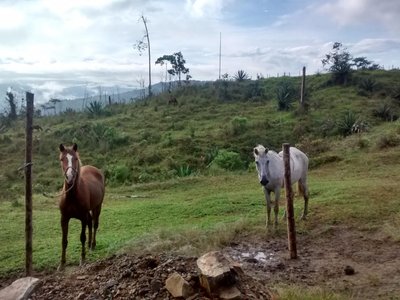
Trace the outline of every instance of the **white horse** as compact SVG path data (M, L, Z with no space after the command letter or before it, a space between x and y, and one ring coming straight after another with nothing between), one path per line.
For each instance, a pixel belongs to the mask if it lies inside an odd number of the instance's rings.
M274 211L275 215L274 225L278 225L278 217L280 193L284 183L284 170L283 153L282 151L278 154L274 151L266 149L263 145L258 145L253 151L260 184L263 186L266 201L267 211L267 226L271 224L270 216L271 212L271 198L270 193L274 191L275 197ZM308 211L308 188L307 183L308 157L301 151L294 147L290 147L290 157L291 179L292 184L298 182L298 189L304 198L304 210L301 219L306 219Z

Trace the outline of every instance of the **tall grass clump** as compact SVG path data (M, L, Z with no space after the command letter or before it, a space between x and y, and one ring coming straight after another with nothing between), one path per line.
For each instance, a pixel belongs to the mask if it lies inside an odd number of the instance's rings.
M92 101L94 102L90 102L88 106L87 105L86 110L89 115L90 116L94 117L95 116L101 116L104 112L104 108L101 102L97 101Z
M381 120L386 121L393 121L397 119L398 117L394 110L393 106L389 103L387 102L383 102L385 103L382 103L377 107L373 110L373 116Z
M276 95L278 103L278 110L281 111L288 111L292 107L292 103L294 99L295 93L293 86L289 83L289 82L285 81L283 82L277 86L276 91Z
M347 111L346 113L342 115L342 116L337 122L337 129L339 134L343 136L347 136L352 134L353 133L352 130L354 124L356 123L357 119L356 115L351 111Z

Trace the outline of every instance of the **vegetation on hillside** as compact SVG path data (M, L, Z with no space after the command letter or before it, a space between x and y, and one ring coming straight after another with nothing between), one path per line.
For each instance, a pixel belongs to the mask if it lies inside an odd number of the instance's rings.
M320 164L326 151L330 148L330 141L373 128L383 122L394 121L398 118L400 105L397 94L400 71L362 70L355 72L347 86L334 85L330 79L330 74L307 76L307 112L299 111L298 106L300 77L261 78L241 81L222 80L198 86L184 86L174 91L179 104L175 106L168 105L168 94L163 94L131 104L114 104L104 107L92 102L85 113L69 111L59 115L47 117L36 117L33 122L44 130L34 131L34 191L39 193L43 191L54 192L60 188L61 183L57 158L57 146L61 143L79 143L83 164L92 164L103 169L107 178L107 184L112 186L129 185L135 183L167 180L175 177L192 176L196 174L214 174L219 171L246 170L252 167L251 150L258 142L278 151L284 141L301 147L311 156L311 165L316 166ZM17 169L22 165L24 154L24 127L22 119L7 123L4 116L0 128L0 146L1 164L8 166L0 171L0 187L5 191L0 196L1 200L18 198L23 192L22 175ZM380 146L398 144L396 133Z

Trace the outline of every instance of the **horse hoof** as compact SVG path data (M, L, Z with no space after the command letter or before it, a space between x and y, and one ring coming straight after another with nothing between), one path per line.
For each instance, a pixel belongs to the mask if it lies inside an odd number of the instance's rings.
M65 268L64 264L60 264L57 268L57 272L58 270L59 272L64 270Z

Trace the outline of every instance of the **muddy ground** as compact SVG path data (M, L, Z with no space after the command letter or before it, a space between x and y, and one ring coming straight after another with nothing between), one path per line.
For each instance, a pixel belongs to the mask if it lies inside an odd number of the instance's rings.
M239 288L243 295L243 299L269 299L271 292L277 295L276 286L290 284L307 287L320 287L331 291L349 295L354 299L400 299L400 243L383 238L381 234L348 229L340 227L333 227L313 236L319 236L318 240L308 235L297 235L299 259L291 261L288 257L286 238L263 239L259 237L243 237L221 250L235 261L240 263L245 274L241 276ZM203 290L199 288L195 257L174 256L170 254L131 256L126 254L112 257L105 260L79 267L70 267L62 273L58 272L40 276L43 282L30 299L173 299L164 287L166 278L175 271L182 275L197 290L194 299L209 299ZM2 286L10 279L0 281Z

